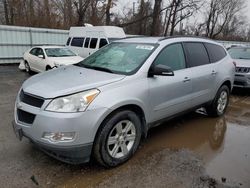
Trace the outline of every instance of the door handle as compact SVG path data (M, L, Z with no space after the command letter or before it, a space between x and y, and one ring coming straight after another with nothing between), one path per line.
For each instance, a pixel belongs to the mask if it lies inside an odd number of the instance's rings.
M192 80L188 77L185 77L183 81L184 82L188 82Z
M217 73L217 72L213 70L211 74L214 75L218 74Z

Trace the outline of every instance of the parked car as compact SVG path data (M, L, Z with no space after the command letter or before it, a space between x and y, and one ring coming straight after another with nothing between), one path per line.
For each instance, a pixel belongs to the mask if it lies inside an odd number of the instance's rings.
M123 29L119 27L113 26L90 26L86 27L72 27L70 28L69 37L67 41L66 46L79 55L84 58L88 57L88 56L104 46L115 40L121 39L126 37L126 35Z
M20 139L24 136L28 138L49 154L63 161L74 163L88 162L91 155L101 164L107 167L114 167L127 161L137 150L142 136L146 136L149 128L178 115L202 107L206 108L208 115L215 116L222 116L226 110L234 79L235 67L231 58L223 47L219 44L207 39L187 37L153 38L142 37L126 39L111 43L77 64L50 71L46 73L34 76L25 81L18 94L15 105L15 119L13 126L16 133Z
M26 71L27 72L35 71L36 72L42 72L53 68L58 67L65 65L69 65L77 63L83 60L83 58L77 55L69 49L64 47L58 46L36 46L24 53L23 60L20 65L19 68L23 67Z
M233 47L228 50L229 53L234 60L236 64L236 72L235 76L234 87L249 88L250 88L250 47Z

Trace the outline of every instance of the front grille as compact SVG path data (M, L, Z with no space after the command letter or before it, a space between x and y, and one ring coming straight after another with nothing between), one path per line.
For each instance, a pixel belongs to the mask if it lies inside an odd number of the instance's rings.
M19 121L22 122L29 124L33 124L34 120L36 116L36 115L33 114L22 110L21 109L17 109L17 116Z
M236 67L236 72L239 73L249 73L250 72L250 68L246 67Z
M25 91L21 90L20 95L20 101L22 101L22 102L30 105L33 106L40 108L41 108L44 102L44 99L43 99L39 97L35 96L34 96L23 92Z
M245 82L236 81L235 80L234 85L242 86L245 86L247 84Z

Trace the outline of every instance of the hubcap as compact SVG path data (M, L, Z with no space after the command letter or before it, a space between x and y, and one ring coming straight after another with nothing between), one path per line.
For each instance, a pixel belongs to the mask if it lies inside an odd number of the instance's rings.
M226 107L228 100L228 95L226 91L222 91L218 100L217 109L219 113L223 113Z
M108 151L111 156L115 158L120 158L125 156L129 153L133 146L136 138L136 131L135 126L131 121L127 120L123 120L123 121L118 122L111 131L108 137L107 141L107 145Z

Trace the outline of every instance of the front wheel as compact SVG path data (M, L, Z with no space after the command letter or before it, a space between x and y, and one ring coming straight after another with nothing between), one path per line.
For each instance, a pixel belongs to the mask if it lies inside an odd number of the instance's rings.
M100 131L98 131L96 139L94 145L94 156L97 161L102 165L106 167L114 167L119 165L125 162L134 154L138 147L140 142L141 136L141 121L139 117L133 112L128 110L123 110L125 111L120 111L111 116L106 120L104 122L102 126Z
M25 67L25 71L28 73L31 73L31 70L28 62L26 60L24 63Z
M229 96L230 94L228 86L224 85L218 90L216 96L211 104L206 108L207 114L211 116L216 117L222 116L225 112L227 108L229 101Z

